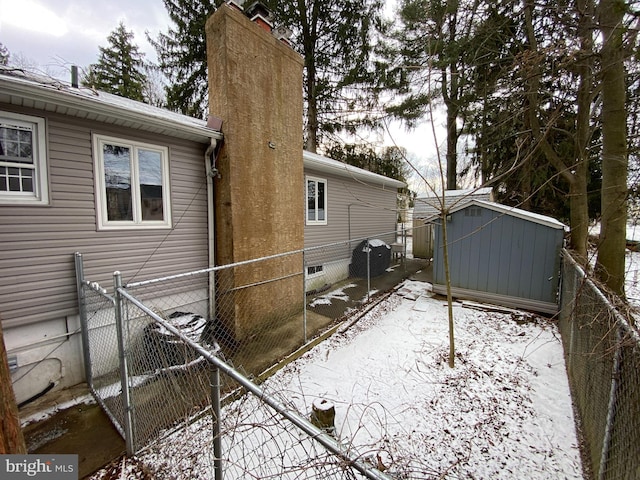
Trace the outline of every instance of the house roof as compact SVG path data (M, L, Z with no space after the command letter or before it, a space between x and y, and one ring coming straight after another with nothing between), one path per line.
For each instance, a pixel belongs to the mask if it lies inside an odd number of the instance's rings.
M461 190L449 190L445 191L445 207L451 207L465 204L472 199L476 199L488 201L492 200L492 187L485 187L485 188ZM419 196L414 201L414 208L413 217L422 219L426 218L430 218L439 213L442 207L441 194L431 193L430 194Z
M88 120L93 120L134 129L207 143L213 138L222 139L222 133L207 126L206 121L198 119L136 101L81 86L74 87L65 82L45 76L10 67L0 66L0 103L4 103L49 111Z
M206 121L191 117L133 100L82 86L74 87L65 82L45 76L10 67L0 66L0 102L30 108L34 108L88 120L93 120L138 130L208 143L211 138L219 139L223 138L222 132L208 127ZM403 182L380 175L313 153L305 151L303 155L305 167L324 173L330 173L396 189L407 185Z
M451 214L459 211L471 206L483 207L500 213L516 217L535 223L547 226L556 229L564 229L566 226L561 222L551 217L504 205L494 202L485 201L476 199L473 199L469 201L462 203L451 208L449 212Z
M404 182L371 172L315 153L303 151L304 167L316 171L323 173L327 173L358 180L365 183L373 183L384 186L382 187L395 189L407 186Z

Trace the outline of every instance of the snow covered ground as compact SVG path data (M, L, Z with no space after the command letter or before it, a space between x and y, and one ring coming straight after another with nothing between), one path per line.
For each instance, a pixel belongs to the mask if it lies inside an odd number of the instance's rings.
M336 334L268 379L263 388L308 418L313 402L323 398L335 406L335 433L342 444L360 458L371 460L394 478L545 479L582 479L582 472L561 342L555 323L529 314L503 313L459 305L454 306L456 355L454 369L448 368L448 324L446 303L429 296L430 284L406 280L399 290L384 300L350 328ZM244 398L224 408L223 417L231 435L224 438L223 453L229 457L224 478L354 478L346 475L312 474L313 468L301 469L306 454L323 448L309 447L300 435L284 436L277 431L283 425L254 399ZM135 460L122 461L115 469L131 478L213 478L210 455L211 425L207 417L184 431L178 432ZM92 478L117 478L113 468L98 473ZM145 465L144 475L139 462Z

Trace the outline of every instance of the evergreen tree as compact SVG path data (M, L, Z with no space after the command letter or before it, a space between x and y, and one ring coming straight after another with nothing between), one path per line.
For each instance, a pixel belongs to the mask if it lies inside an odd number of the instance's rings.
M305 68L304 78L305 120L305 146L314 152L323 138L343 130L354 131L358 125L370 124L369 112L374 108L375 97L368 94L366 87L372 83L371 60L374 31L383 25L380 16L383 0L334 0L330 1L310 0L305 2L289 0L265 2L274 14L274 24L292 29L292 45L304 56ZM160 34L157 39L149 39L156 49L161 68L171 81L166 94L169 108L194 116L203 117L207 110L207 76L205 26L207 19L221 2L193 0L163 0L174 26L165 33Z
M216 9L216 3L212 0L163 0L165 7L174 26L169 28L167 33L160 33L157 39L147 38L156 50L160 68L169 80L169 84L166 88L167 100L167 108L194 117L205 118L208 108L207 59L206 49L205 28L207 19Z
M393 33L391 47L384 50L384 54L391 59L391 64L386 66L385 86L394 89L396 96L387 111L391 114L403 120L410 126L428 116L432 108L443 105L446 116L446 181L447 189L455 189L457 184L458 152L458 143L461 133L460 125L466 116L469 93L473 87L470 65L475 55L474 35L476 29L486 12L483 8L483 2L467 0L400 0L398 14L400 28Z
M381 15L384 4L383 0L338 0L274 1L269 2L279 23L293 30L293 43L305 59L304 95L306 103L305 148L314 152L324 139L335 140L333 134L344 131L354 133L358 127L374 125L377 105L377 98L372 89L376 79L373 60L377 31L384 31L385 27Z
M363 144L348 144L336 143L326 150L326 154L332 159L370 171L374 173L405 182L406 182L411 170L405 160L406 152L403 148L393 147L385 147L380 154L374 149L367 145Z
M88 72L82 82L86 86L134 100L145 101L144 91L146 87L147 78L144 72L145 67L142 54L133 42L133 32L128 32L122 22L107 38L109 45L105 47L99 47L100 53L98 62L89 66Z

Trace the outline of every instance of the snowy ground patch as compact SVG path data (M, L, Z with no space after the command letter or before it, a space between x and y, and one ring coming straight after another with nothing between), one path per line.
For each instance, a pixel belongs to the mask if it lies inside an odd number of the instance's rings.
M368 460L394 478L546 479L551 478L582 479L582 472L561 342L555 324L539 317L466 308L459 304L455 308L456 368L448 368L448 324L446 303L431 295L428 283L406 281L399 290L376 306L349 330L339 332L268 379L263 389L308 418L313 402L324 398L335 407L335 434L343 445L359 458ZM223 449L227 468L225 478L345 478L339 469L321 473L307 457L327 455L295 431L284 436L279 430L292 430L252 398L246 397L224 408L225 434ZM168 438L138 458L156 478L206 478L211 476L211 424L207 418ZM414 308L420 298L421 309Z

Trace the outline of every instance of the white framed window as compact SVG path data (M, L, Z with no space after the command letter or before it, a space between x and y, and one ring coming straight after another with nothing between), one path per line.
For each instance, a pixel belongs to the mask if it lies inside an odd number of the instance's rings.
M30 116L6 112L0 112L0 204L45 205L49 203L45 122L44 118Z
M306 224L311 225L315 224L322 225L327 225L327 181L324 179L312 177L306 177Z
M101 135L94 135L93 139L96 194L98 225L99 229L168 228L172 226L171 220L168 148Z

